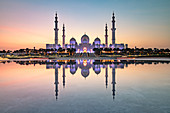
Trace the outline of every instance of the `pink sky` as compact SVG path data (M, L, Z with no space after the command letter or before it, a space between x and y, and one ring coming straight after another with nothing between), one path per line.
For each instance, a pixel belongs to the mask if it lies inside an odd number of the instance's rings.
M85 33L90 37L90 43L92 43L96 37L99 37L103 43L105 42L104 37L104 28L106 23L108 24L109 36L109 42L111 42L111 18L113 10L114 10L116 18L116 43L127 43L130 47L134 47L155 48L170 48L170 20L169 22L170 14L170 9L168 6L169 2L165 3L161 2L156 3L152 0L146 4L145 1L141 2L137 2L132 1L126 2L111 1L107 2L102 1L98 3L94 1L83 1L79 2L75 0L71 3L66 0L61 1L41 2L41 3L37 1L35 2L31 0L26 2L27 1L18 0L14 1L2 0L0 3L0 42L0 50L6 49L10 49L31 48L35 47L38 48L45 48L46 43L54 43L54 18L56 10L57 10L59 18L59 43L62 44L62 24L64 23L66 27L66 43L69 43L69 41L72 37L76 38L77 42L80 43L81 36Z

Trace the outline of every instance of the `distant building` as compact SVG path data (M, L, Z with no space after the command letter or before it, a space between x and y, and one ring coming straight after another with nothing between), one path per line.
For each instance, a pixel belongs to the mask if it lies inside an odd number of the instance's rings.
M62 34L63 41L63 45L58 44L58 19L57 14L56 12L55 23L55 29L54 27L55 35L55 44L46 44L46 49L51 49L66 48L64 49L70 48L74 48L76 49L76 53L94 53L93 48L107 48L108 46L108 28L106 23L105 30L105 44L101 44L101 42L100 38L97 37L92 44L90 42L89 44L90 40L90 39L88 35L84 34L81 38L81 42L79 45L76 40L76 39L72 37L69 44L65 44L65 27L63 23L63 36ZM115 41L115 30L116 32L115 23L115 17L113 12L112 21L112 44L109 45L109 48L115 49L114 48L124 49L125 47L126 46L122 43L120 44L116 44ZM127 44L126 45L127 47Z

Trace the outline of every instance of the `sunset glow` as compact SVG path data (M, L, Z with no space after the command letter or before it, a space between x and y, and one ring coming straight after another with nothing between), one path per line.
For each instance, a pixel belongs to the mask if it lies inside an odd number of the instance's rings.
M111 42L111 15L114 10L116 17L116 43L127 43L131 47L142 47L146 48L150 47L163 48L170 48L170 20L169 22L170 15L169 0L158 1L152 0L144 0L140 1L128 0L120 0L122 1L114 0L105 1L89 0L84 1L74 0L70 1L66 0L51 0L47 1L31 0L27 1L23 0L0 0L0 14L0 50L7 49L11 49L11 50L23 48L45 48L45 43L54 43L54 20L55 12L57 11L59 19L59 43L62 44L62 25L64 22L66 29L66 43L69 43L69 41L73 36L79 44L82 36L85 32L90 38L91 44L97 36L101 39L101 43L105 43L104 36L104 27L107 22L108 25L108 42Z

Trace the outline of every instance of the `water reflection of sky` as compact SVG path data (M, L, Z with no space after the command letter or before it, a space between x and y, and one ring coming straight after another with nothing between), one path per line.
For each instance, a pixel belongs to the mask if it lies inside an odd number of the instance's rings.
M145 112L165 112L170 110L169 104L170 105L169 97L170 90L169 86L170 86L169 66L169 62L147 61L104 61L106 60L98 61L91 60L85 61L68 61L49 61L20 61L8 63L9 62L1 62L0 65L1 74L0 75L0 86L1 90L0 95L0 112L45 112L49 111L54 112L57 110L59 112L115 112L134 112L138 111ZM16 63L17 63L22 65L16 65Z

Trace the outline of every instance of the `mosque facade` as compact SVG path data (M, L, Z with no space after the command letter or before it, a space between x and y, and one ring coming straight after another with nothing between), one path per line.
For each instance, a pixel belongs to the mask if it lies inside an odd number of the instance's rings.
M90 44L90 39L88 35L86 34L84 34L81 38L81 43L78 44L75 38L72 37L69 44L65 44L65 27L63 23L63 27L62 31L63 33L62 37L63 41L62 46L59 44L58 43L58 17L56 12L55 21L55 26L54 30L55 32L55 44L46 44L46 49L55 49L64 48L62 49L72 48L76 49L76 53L94 53L93 48L112 48L112 49L116 48L123 49L125 48L125 44L124 43L118 44L115 43L115 30L116 32L115 23L115 17L113 12L112 19L112 30L111 28L112 34L112 43L108 45L108 27L106 23L105 30L105 43L101 43L101 42L100 38L96 37L92 44L91 42ZM126 46L127 48L127 43Z

